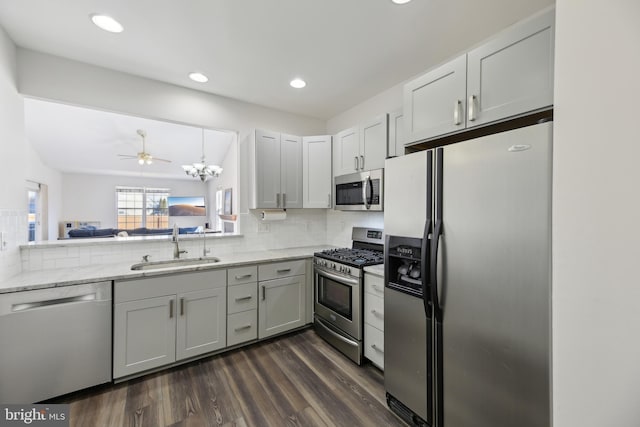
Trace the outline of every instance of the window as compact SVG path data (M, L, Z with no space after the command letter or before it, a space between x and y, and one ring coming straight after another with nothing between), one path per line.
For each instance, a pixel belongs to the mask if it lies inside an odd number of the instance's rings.
M133 229L143 227L155 229L169 228L169 220L167 198L170 194L170 190L166 188L119 187L116 187L117 219L117 229Z

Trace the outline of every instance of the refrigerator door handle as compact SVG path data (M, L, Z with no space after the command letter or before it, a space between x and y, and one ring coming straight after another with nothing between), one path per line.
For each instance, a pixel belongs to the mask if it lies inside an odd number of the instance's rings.
M434 313L437 320L442 321L442 307L440 301L437 272L439 244L441 233L442 235L442 220L436 221L434 232L432 236L430 260L430 278L431 296Z
M429 277L428 270L428 262L430 262L429 251L429 235L431 231L431 218L426 220L423 234L421 252L421 270L423 303L426 317L431 319L432 305L428 281Z

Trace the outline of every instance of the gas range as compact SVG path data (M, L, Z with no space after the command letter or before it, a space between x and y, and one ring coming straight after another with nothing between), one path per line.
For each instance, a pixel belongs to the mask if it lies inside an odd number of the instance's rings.
M381 264L384 262L383 252L369 249L345 248L339 248L322 251L314 254L314 264L317 266L355 277L360 277L362 268L366 266Z
M362 228L355 227L352 232L353 244L353 248L342 248L330 249L314 253L314 264L318 267L349 275L355 277L360 277L362 268L366 266L381 264L384 262L383 244L382 241L383 235L382 230Z
M318 334L358 364L362 362L363 350L363 314L362 310L364 297L363 286L364 273L362 267L384 263L383 250L383 230L354 227L352 233L353 247L326 250L314 254L314 285L315 290L314 307L315 313L314 318L315 328Z

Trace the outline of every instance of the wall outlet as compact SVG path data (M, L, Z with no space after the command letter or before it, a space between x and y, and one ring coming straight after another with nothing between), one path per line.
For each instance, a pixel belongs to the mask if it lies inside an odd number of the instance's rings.
M270 223L260 222L258 224L258 232L261 233L266 233L270 232Z

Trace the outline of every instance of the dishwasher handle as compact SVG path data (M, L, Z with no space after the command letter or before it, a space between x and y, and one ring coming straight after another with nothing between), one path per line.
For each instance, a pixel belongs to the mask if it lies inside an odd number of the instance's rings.
M11 306L11 312L20 312L34 309L44 307L63 304L81 302L96 301L96 293L91 293L89 294L81 295L70 297L61 298L44 300L24 303L16 303Z

